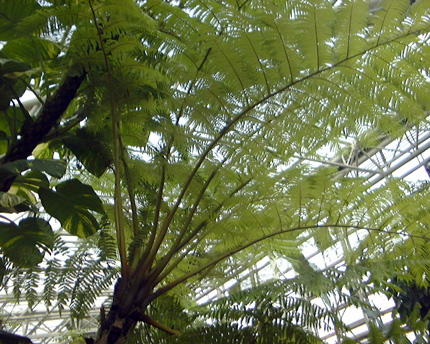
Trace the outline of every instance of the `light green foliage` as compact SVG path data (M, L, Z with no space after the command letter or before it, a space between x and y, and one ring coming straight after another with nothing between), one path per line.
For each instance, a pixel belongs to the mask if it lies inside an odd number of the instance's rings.
M320 158L321 150L339 146L339 140L355 138L367 149L387 138L400 138L408 128L426 123L430 105L429 62L430 7L427 1L383 1L380 9L370 8L367 1L344 0L334 6L330 1L172 1L151 0L145 1L100 1L53 1L50 6L40 4L37 11L14 13L14 5L2 4L0 8L12 22L3 25L5 31L15 30L0 52L3 64L13 65L13 78L3 73L13 91L21 83L28 86L29 76L49 110L56 90L73 77L81 77L78 91L50 131L43 136L34 152L36 159L3 164L0 168L3 179L14 178L8 197L10 209L40 200L46 212L60 221L63 228L85 240L80 249L65 262L65 271L57 279L53 273L63 264L53 258L45 271L45 302L50 303L56 290L60 308L70 303L75 317L82 318L99 292L117 277L117 264L130 290L147 290L139 305L137 294L115 296L119 301L131 297L132 306L178 332L192 327L190 319L176 322L169 315L183 308L191 312L196 293L223 285L268 256L274 262L288 262L298 277L272 282L260 287L257 273L248 291L228 297L192 314L213 321L214 326L195 329L169 340L211 342L300 343L319 342L314 334L325 320L340 331L339 339L347 343L346 329L331 298L349 305L371 307L354 297L355 291L382 292L392 276L414 279L427 286L428 264L429 188L414 192L414 187L396 179L372 188L364 180L338 177L335 170L294 161ZM21 91L2 94L0 149L10 158L14 147L38 119L43 118L43 111L32 118L18 102ZM323 253L344 250L344 266L318 271L301 252L311 242ZM56 153L68 165L67 173L59 169L61 163L42 159ZM371 342L381 342L388 337L377 328L371 328ZM308 300L319 297L326 306L324 310ZM68 180L56 181L45 174L58 178L65 174ZM174 299L166 308L159 302ZM394 337L403 338L403 333L392 331ZM18 225L4 222L6 230ZM97 256L85 255L94 247ZM168 341L155 334L160 343ZM18 106L8 104L14 98Z

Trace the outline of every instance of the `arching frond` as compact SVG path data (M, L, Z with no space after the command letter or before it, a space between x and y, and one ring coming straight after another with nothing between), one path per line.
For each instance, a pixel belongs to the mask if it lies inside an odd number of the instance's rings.
M428 188L417 193L406 183L395 180L373 186L360 179L340 178L337 170L302 163L326 155L327 147L341 147L340 142L356 139L365 151L387 139L400 138L406 131L427 121L429 104L429 7L426 1L384 1L377 10L365 0L331 2L322 0L290 1L141 1L97 0L40 2L32 11L14 15L14 5L1 5L10 22L2 27L17 32L2 47L0 77L6 84L1 103L0 162L11 175L0 182L3 192L20 192L26 202L36 202L39 196L46 211L61 221L72 234L94 234L62 262L51 258L42 278L30 271L17 273L11 281L17 297L26 294L32 305L37 278L45 283L44 296L48 305L54 294L60 309L70 305L74 316L81 319L99 294L116 279L119 264L122 276L117 282L108 320L101 325L100 340L124 340L139 320L171 334L177 332L173 325L189 330L172 341L243 342L317 342L314 331L325 320L346 332L329 297L351 305L365 306L352 295L355 288L378 293L391 277L422 281L427 271ZM214 310L200 313L214 325L192 330L191 319L176 322L164 314L189 307L198 293L210 293L234 280L244 291L214 304ZM94 185L81 186L80 182L49 179L44 174L26 188L22 184L15 188L26 170L35 168L25 161L24 169L8 170L6 164L27 158L34 152L36 158L57 156L70 163L66 175ZM260 288L259 264L266 256L279 272L288 269L296 278L285 278ZM19 100L22 93L34 85L43 107L40 112L30 115ZM343 267L329 268L304 253L310 247L320 251L322 259L333 254L345 263ZM312 302L312 298L325 298L328 310ZM64 210L52 195L59 197L75 211ZM173 298L172 308L160 306L159 301ZM70 227L70 218L78 219L79 228ZM262 289L274 291L273 298L262 295ZM77 184L87 192L79 199ZM49 167L35 171L49 174ZM167 326L156 317L166 317ZM5 243L0 249L8 256ZM2 69L9 64L13 70Z

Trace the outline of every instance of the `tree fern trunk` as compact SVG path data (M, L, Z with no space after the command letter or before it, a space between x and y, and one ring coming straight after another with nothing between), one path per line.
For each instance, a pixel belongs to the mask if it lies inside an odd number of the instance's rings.
M150 291L145 286L138 288L128 283L124 279L120 278L115 286L113 298L113 303L107 317L102 316L98 337L95 343L98 344L122 344L126 342L127 337L131 334L137 323L141 320L144 309L142 309L143 300L150 294ZM147 291L143 293L148 295L143 295L142 291Z
M125 319L120 318L117 313L111 310L109 313L110 319L101 330L99 337L95 343L98 344L121 344L125 343L128 336L132 331L136 325L138 321L130 319L130 317L126 317Z
M131 312L125 316L121 316L119 310L119 306L114 304L110 310L106 319L101 325L98 337L95 343L98 344L121 344L125 343L128 336L134 329L138 321L138 316L136 316L137 312Z

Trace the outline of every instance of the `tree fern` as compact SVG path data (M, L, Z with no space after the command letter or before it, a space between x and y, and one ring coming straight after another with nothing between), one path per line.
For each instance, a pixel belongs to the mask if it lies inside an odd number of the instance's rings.
M380 10L370 11L366 1L346 1L334 6L327 1L253 2L186 1L177 3L154 0L146 2L101 1L54 2L51 6L39 5L36 11L13 18L11 4L4 11L16 21L17 34L4 45L2 57L26 61L28 56L18 49L26 35L33 37L40 56L18 66L26 71L35 66L35 79L47 97L41 112L34 121L18 106L8 106L16 96L6 98L8 119L14 110L19 120L7 122L3 163L27 158L36 146L36 157L56 153L71 164L83 164L81 172L69 167L68 174L92 184L104 201L103 210L92 191L82 200L72 192L63 195L61 191L76 181L60 181L54 192L45 186L28 190L28 202L41 198L44 208L74 234L83 232L70 227L48 196L62 195L89 224L96 237L86 241L62 263L50 261L44 283L57 283L59 307L71 306L74 316L82 318L100 292L110 284L121 269L106 322L101 323L99 343L125 340L139 320L170 334L178 334L173 319L166 316L167 326L157 317L192 304L198 285L222 286L246 266L250 269L266 255L289 262L297 277L278 289L275 282L269 289L277 291L276 302L262 299L259 307L234 309L235 296L220 304L219 313L207 316L215 325L202 331L204 340L263 342L313 342L318 340L308 331L321 325L321 319L328 319L345 332L329 297L349 304L361 304L341 288L360 289L373 293L393 275L419 280L426 272L427 189L418 194L406 184L395 181L373 188L362 180L335 177L337 170L314 167L297 161L319 158L323 150L334 142L356 138L364 149L386 138L399 138L407 129L426 120L428 103L427 61L428 7L425 2L385 1ZM343 250L344 270L336 267L320 272L303 255L306 245L316 247L324 254L330 250ZM14 289L17 297L26 292L31 302L34 282L22 283L25 276L17 272ZM175 307L156 313L156 305L164 298L174 298ZM21 169L1 184L6 193L21 175ZM322 310L304 296L325 298L329 311ZM100 154L85 153L85 141L100 147ZM189 340L199 334L194 330L171 340ZM18 74L11 87L28 80ZM54 288L45 287L45 298L51 298ZM192 320L176 324L186 330ZM402 257L405 252L412 257L413 265ZM57 102L61 103L58 111L49 111ZM260 295L253 289L249 291L254 299ZM55 281L52 270L60 269ZM250 274L254 279L257 286L258 273Z

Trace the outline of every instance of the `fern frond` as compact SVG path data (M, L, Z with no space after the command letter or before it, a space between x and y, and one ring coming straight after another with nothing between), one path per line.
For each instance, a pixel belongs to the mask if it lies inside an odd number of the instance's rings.
M329 65L333 64L333 60L331 51L330 42L332 35L332 22L334 19L333 7L325 1L314 1L310 2L305 2L297 8L298 17L301 27L300 34L306 36L306 40L301 36L296 39L301 43L300 49L303 54L302 61L305 65L302 67L308 68L310 73L317 71Z
M399 32L401 32L402 27L402 23L406 17L408 13L407 13L410 7L410 1L403 0L397 1L386 0L380 5L382 5L380 10L373 14L370 23L372 26L372 31L376 36L377 39L375 44L378 45L389 39L394 36Z
M367 1L344 1L339 8L336 17L336 36L338 39L335 43L335 47L338 58L340 60L346 59L365 49L367 44L365 38L369 17L369 6Z

